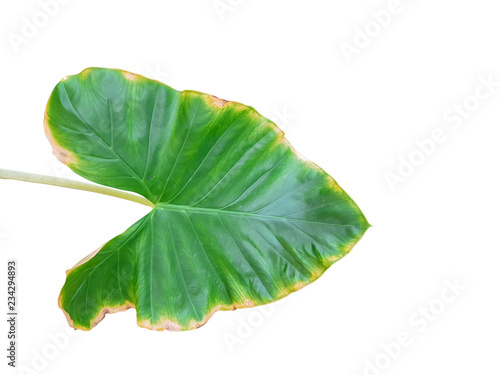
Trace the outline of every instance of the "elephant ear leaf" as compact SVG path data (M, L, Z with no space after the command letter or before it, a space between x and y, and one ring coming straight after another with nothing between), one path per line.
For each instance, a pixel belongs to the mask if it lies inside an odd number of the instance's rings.
M314 281L333 263L347 254L369 226L360 209L326 172L300 155L293 149L277 126L250 107L194 91L177 91L161 83L121 70L90 68L77 75L66 77L54 89L46 109L45 130L56 156L80 176L99 184L140 194L153 203L155 207L136 223L69 270L58 302L72 327L89 331L108 313L135 307L139 326L159 330L187 330L200 327L217 311L262 305L278 300Z

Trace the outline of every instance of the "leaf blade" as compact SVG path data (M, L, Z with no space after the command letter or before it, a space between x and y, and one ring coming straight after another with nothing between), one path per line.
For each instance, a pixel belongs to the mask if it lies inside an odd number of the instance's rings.
M61 293L61 306L76 328L90 329L107 313L135 306L139 325L153 329L186 330L202 326L215 311L266 304L284 297L317 279L336 261L345 256L370 226L356 204L325 171L296 152L276 125L256 112L253 108L193 91L178 92L158 82L118 70L88 69L79 75L70 77L57 85L47 106L46 126L55 149L75 172L97 183L139 193L156 204L152 211L123 234L110 241L93 257L71 270ZM106 259L106 266L90 269L99 259ZM112 290L108 300L99 294L102 289ZM115 241L125 242L118 249Z

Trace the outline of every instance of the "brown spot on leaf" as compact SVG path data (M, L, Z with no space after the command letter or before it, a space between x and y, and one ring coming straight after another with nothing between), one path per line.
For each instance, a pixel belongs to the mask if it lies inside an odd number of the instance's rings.
M139 327L146 328L151 330L162 331L166 330L171 331L177 332L182 330L182 327L177 323L167 319L163 319L159 322L154 324L152 324L150 320L148 320L138 321L137 323Z
M212 100L214 105L220 108L224 107L224 106L229 102L225 100L212 95Z
M54 139L50 130L47 113L46 112L44 120L44 130L45 134L51 145L53 151L53 155L60 161L64 164L68 165L76 163L76 159L74 155L69 151L59 145Z
M123 74L126 79L129 80L133 81L138 79L139 76L138 75L127 71L123 71Z

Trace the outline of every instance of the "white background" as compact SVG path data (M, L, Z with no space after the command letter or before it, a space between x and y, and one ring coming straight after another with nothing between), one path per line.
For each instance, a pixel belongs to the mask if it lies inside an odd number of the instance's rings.
M79 179L52 156L42 125L45 104L53 87L62 77L92 66L120 68L158 79L177 89L193 89L250 105L282 127L298 151L328 171L355 200L373 226L348 257L335 264L317 282L272 305L272 310L250 309L217 313L202 329L179 333L149 331L136 326L134 310L107 316L93 331L68 334L66 321L56 302L67 268L128 227L148 211L145 207L110 197L40 185L0 180L0 311L6 310L6 259L18 259L19 309L18 365L29 374L145 373L186 374L202 373L279 374L488 374L499 373L500 329L498 220L500 87L479 88L480 99L474 97L482 79L500 82L500 7L493 0L401 0L396 8L387 1L212 1L121 1L69 0L45 17L39 1L3 1L0 7L1 48L0 71L0 168L12 169ZM387 181L388 171L397 175L402 159L421 164L407 171L393 190ZM429 156L420 152L416 143L441 130L443 142L429 146ZM18 373L6 366L7 326L2 324L0 373ZM24 25L34 19L39 25L37 35L29 35ZM443 119L465 103L462 118ZM347 58L344 50L348 44L357 50ZM459 283L459 290L449 290L450 283ZM394 344L403 334L405 346ZM372 11L386 16L376 21ZM359 36L367 27L371 37ZM19 46L11 40L25 38ZM388 20L386 9L395 10Z

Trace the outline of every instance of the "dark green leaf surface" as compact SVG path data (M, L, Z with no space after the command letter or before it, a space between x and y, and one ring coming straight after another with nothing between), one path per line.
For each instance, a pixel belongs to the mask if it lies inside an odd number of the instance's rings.
M153 210L127 230L70 270L60 296L60 305L72 326L86 330L91 329L108 313L136 307L138 325L153 329L186 330L202 326L215 311L266 304L281 298L317 279L332 263L344 256L361 237L369 226L358 207L327 173L298 154L285 139L283 133L277 126L250 107L193 91L177 91L161 83L125 71L93 68L62 80L53 91L46 110L45 129L56 156L78 174L96 183L141 194L155 204Z

